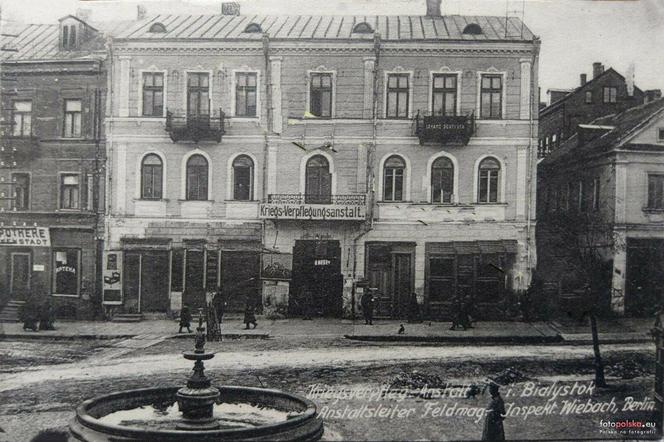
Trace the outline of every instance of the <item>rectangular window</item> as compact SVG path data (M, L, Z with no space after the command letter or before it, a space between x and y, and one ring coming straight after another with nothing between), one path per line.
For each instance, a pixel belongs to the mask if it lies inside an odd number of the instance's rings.
M81 136L82 104L80 99L75 99L69 100L65 100L65 112L64 131L63 136L67 138L75 138Z
M599 210L600 202L600 182L599 178L595 178L594 180L593 178L592 199L592 205L593 211L597 211Z
M616 103L617 101L617 88L615 87L604 87L603 90L603 102L606 103Z
M195 118L208 118L210 114L209 80L209 73L188 73L187 84L187 93L188 101L187 116Z
M664 175L648 175L648 209L663 210L664 208Z
M30 194L30 175L26 173L15 173L10 177L12 178L14 197L14 204L13 208L16 210L29 210Z
M498 203L498 178L499 170L489 169L480 169L479 174L479 190L478 201L481 203Z
M12 111L12 135L15 137L29 137L32 133L31 128L32 124L32 101L26 100L22 101L14 101Z
M659 128L658 131L658 141L660 142L664 142L664 128Z
M80 283L80 249L62 249L53 251L53 285L52 289L54 295L73 296L78 296Z
M502 75L482 75L481 80L481 88L480 113L482 119L502 119Z
M142 115L149 117L163 117L164 99L164 77L163 73L149 72L143 72L143 110Z
M441 74L434 74L432 80L432 115L445 116L456 115L457 99L457 75Z
M592 91L586 91L585 94L585 103L588 104L592 104L593 100L593 96Z
M385 188L384 193L384 201L403 201L403 184L404 168L385 168L384 185Z
M86 202L86 210L91 211L95 210L95 199L94 194L95 190L94 181L94 175L89 173L86 177L86 189L87 193Z
M408 118L409 112L409 74L388 74L387 85L386 116L388 118Z
M332 111L332 73L311 73L310 82L310 97L309 110L314 116L323 117L331 117Z
M60 178L60 209L79 209L80 205L80 176L77 174L62 174Z
M241 73L236 73L236 97L235 116L242 117L257 117L257 74L255 73L239 72Z
M578 184L578 211L581 212L585 212L587 207L587 196L585 192L585 184L583 181L579 181Z

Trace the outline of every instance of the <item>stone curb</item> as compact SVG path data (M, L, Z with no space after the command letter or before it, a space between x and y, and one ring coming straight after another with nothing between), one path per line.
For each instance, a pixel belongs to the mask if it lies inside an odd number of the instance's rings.
M344 335L345 338L353 340L379 342L413 342L468 343L531 344L559 343L564 342L560 335L548 336L414 336L400 335L396 336L392 335Z

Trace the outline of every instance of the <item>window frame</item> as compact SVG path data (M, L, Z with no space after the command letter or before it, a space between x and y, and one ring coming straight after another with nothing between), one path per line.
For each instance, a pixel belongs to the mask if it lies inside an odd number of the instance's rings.
M232 70L232 83L231 87L232 93L232 101L231 105L232 111L232 115L234 118L255 120L260 118L260 71L251 69ZM247 114L243 115L238 113L238 102L239 84L238 79L239 75L255 75L255 86L252 88L255 96L255 104L254 115L249 115ZM249 87L245 86L245 89Z
M62 133L63 138L74 139L79 139L83 137L83 99L79 98L65 98L63 101L63 129ZM80 111L67 111L67 104L70 102L80 102ZM77 114L79 116L78 129L78 133L74 133L75 123L75 118ZM71 116L71 130L67 131L70 118Z
M593 102L593 91L591 90L589 90L585 92L585 104L592 104Z
M657 142L662 143L664 143L664 127L661 127L657 128Z
M603 86L603 103L606 104L613 104L617 103L617 99L618 89L616 86ZM609 93L608 98L608 102L607 99L607 89Z
M506 73L502 72L497 72L489 71L487 72L478 72L478 103L477 107L478 113L478 119L485 120L502 120L506 119L506 95ZM493 95L498 91L499 91L500 101L500 116L489 115L487 118L483 114L483 102L482 98L485 92L491 94L491 105L493 102ZM501 86L500 89L496 89L492 87L485 89L483 86L483 81L485 77L499 78L501 82Z
M233 201L237 201L250 202L255 200L255 174L256 166L255 159L245 153L241 153L234 156L231 160L231 181L230 185L231 199ZM251 162L251 166L249 168L249 189L248 198L239 199L236 194L236 181L237 179L235 162L244 157Z
M164 118L166 114L167 81L167 70L139 70L140 80L140 104L139 115L143 118ZM162 110L161 114L155 114L145 115L145 76L147 74L162 74L162 85L161 89L162 95L162 102L161 106ZM151 86L151 90L156 91L157 87Z
M311 114L320 119L332 119L336 117L336 71L321 68L307 71L306 96L306 112ZM313 80L314 76L320 76L324 75L330 75L330 116L317 116L312 112L313 86Z
M408 166L406 161L400 154L391 154L383 161L382 168L382 194L381 192L382 201L391 203L402 202L406 200L406 187L407 168ZM397 170L401 170L401 188L400 190L401 196L398 200L396 197L396 185L398 176L396 174ZM404 166L400 168L396 167L388 167L387 164L392 158L398 158ZM387 186L388 180L391 180L392 190L392 197L388 199L387 190ZM392 175L388 177L388 170L393 171Z
M305 200L305 204L330 204L335 193L334 190L334 176L332 162L330 158L320 152L315 152L314 154L309 156L304 159L304 190L303 192ZM308 187L310 180L309 170L317 169L322 170L325 168L321 167L309 167L310 163L317 157L322 158L326 164L327 168L326 169L329 176L329 194L317 193L312 193ZM319 191L322 185L320 181L318 183Z
M190 94L189 87L189 77L195 74L205 74L208 78L208 86L207 84L209 109L208 110L208 118L212 118L214 113L213 87L214 81L213 83L214 76L212 70L202 70L185 70L185 74L183 79L184 83L183 103L186 117L189 118L191 116L189 109L189 98ZM194 88L201 88L199 85ZM202 116L201 114L197 114L198 117ZM199 102L199 108L200 106L200 100Z
M600 193L601 187L600 183L600 179L599 177L595 177L592 181L592 187L593 185L592 192L592 211L597 212L595 211L599 211L600 205L600 197L601 197Z
M140 199L147 201L159 201L164 199L164 161L161 156L153 152L148 152L142 157L140 165ZM159 196L146 196L145 191L145 167L148 166L152 169L158 166L151 164L146 166L145 161L152 156L156 157L159 161L160 175ZM153 194L155 189L154 182L154 173L151 174L153 183L152 184Z
M82 262L82 249L75 247L53 247L51 250L51 262L52 266L51 285L51 296L76 298L80 297L82 272L81 270ZM59 252L70 252L74 250L77 254L77 264L76 287L76 294L71 294L57 293L56 286L57 282L56 261L56 254Z
M32 135L32 131L33 99L18 99L12 100L11 119L12 125L11 132L11 136L15 138L30 138ZM30 103L30 111L21 111L16 109L16 105L19 103ZM19 134L15 134L16 122L16 117L19 116L21 120L20 125L21 129ZM29 127L27 133L24 132L25 124L25 117L29 115Z
M60 172L58 176L59 176L58 188L58 210L65 211L82 211L82 174L79 172ZM64 207L64 192L66 188L73 187L73 185L66 185L64 182L65 177L69 176L73 176L77 177L78 182L77 186L78 198L77 197L76 207Z
M17 171L11 173L10 177L12 185L13 199L11 199L12 209L18 211L30 211L30 205L32 200L31 195L32 181L31 172L23 172ZM18 195L16 195L16 190L18 187L16 177L21 176L27 177L27 187L26 191L23 195L23 204L20 205L21 207L17 204Z
M460 72L443 70L430 72L429 96L429 110L431 115L435 115L434 104L435 103L434 94L438 93L442 93L444 98L451 90L445 87L441 88L435 88L435 81L436 77L451 77L455 78L454 101L455 101L453 114L450 115L443 113L439 116L456 116L460 114L460 84L462 76ZM446 98L442 99L446 104Z
M646 200L646 204L645 209L649 211L664 211L664 173L658 172L647 172ZM659 190L655 189L655 194L651 198L651 180L656 179L658 182ZM657 199L657 194L659 191L659 201L653 201ZM655 204L651 204L652 201Z
M383 99L384 109L384 118L386 119L399 120L412 119L413 85L413 71L397 70L385 71L384 76L384 95ZM397 101L397 116L391 116L389 113L389 99L391 91L396 91L397 94L402 93L404 88L389 88L389 80L391 76L395 76L406 77L408 82L408 86L406 89L406 95L407 99L406 106L406 116L398 116L399 101Z
M187 201L195 201L202 202L209 201L211 184L210 181L210 159L204 155L198 152L194 152L185 159L185 172L184 176L185 184L185 192L184 199ZM200 182L198 186L199 190L197 193L198 198L190 198L190 186L189 175L190 162L195 156L199 156L206 162L205 179L206 185L204 198L201 198L200 191ZM195 166L198 167L203 167L201 166Z
M503 189L505 169L504 164L495 156L491 155L487 155L478 160L475 168L476 172L476 187L475 204L501 204L504 197L504 187ZM494 160L498 165L498 169L485 169L488 170L497 170L495 179L496 191L496 196L495 201L491 201L491 181L492 179L490 172L486 178L488 182L486 189L486 201L482 201L483 196L481 191L483 178L482 175L482 164L488 160Z
M429 196L431 204L442 205L450 205L455 203L455 177L456 173L454 161L449 156L442 155L435 158L430 165L430 196ZM435 190L434 181L434 170L437 169L443 170L447 169L451 169L452 173L451 177L451 191L448 193L449 197L449 201L445 201L445 194L442 187L442 176L441 174L440 192L442 197L438 201L434 199ZM435 168L436 163L443 160L448 161L452 168Z

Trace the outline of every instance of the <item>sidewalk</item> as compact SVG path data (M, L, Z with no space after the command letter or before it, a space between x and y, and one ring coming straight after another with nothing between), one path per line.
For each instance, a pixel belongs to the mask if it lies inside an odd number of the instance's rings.
M405 342L533 344L566 343L573 345L585 345L592 342L589 325L570 321L532 322L476 322L473 329L465 330L449 330L450 322L428 322L413 324L397 320L375 320L373 326L364 325L363 319L354 321L342 319L320 318L308 321L297 318L278 320L267 320L258 316L258 329L245 330L241 315L225 317L221 329L223 339L254 338L262 339L280 337L326 337L333 338L344 337L360 341ZM185 338L192 335L186 333L178 334L178 321L160 319L129 323L78 321L56 321L54 331L23 331L21 323L0 323L0 339L127 339L139 336L145 339ZM625 343L648 342L652 340L649 334L653 322L650 318L642 319L627 318L623 319L598 321L600 343ZM397 334L401 323L405 328L404 334Z

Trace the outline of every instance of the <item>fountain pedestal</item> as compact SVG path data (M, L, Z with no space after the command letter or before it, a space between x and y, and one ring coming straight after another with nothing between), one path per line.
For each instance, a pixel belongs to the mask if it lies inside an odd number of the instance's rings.
M195 361L193 371L185 387L179 389L176 395L179 409L183 416L182 422L178 423L176 428L182 430L211 430L219 428L219 421L213 418L213 408L220 396L219 390L211 385L211 381L205 376L203 361L214 358L214 353L206 352L204 348L205 342L205 329L202 324L202 314L200 314L196 337L195 350L186 352L183 354L186 359Z

